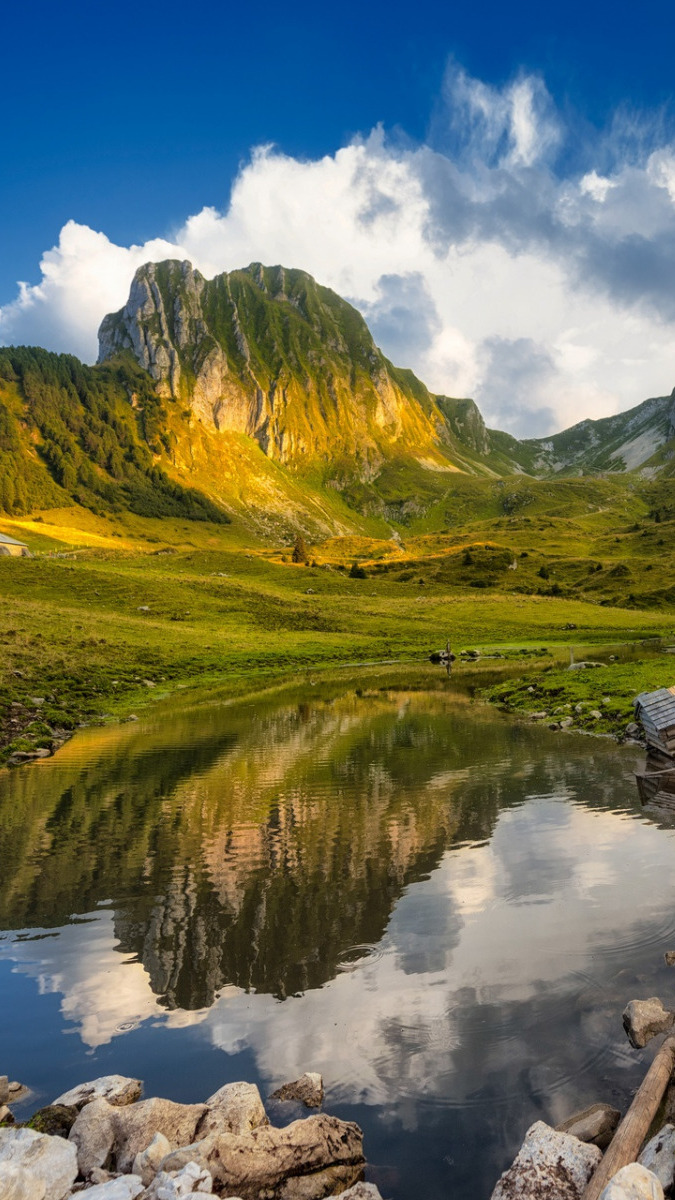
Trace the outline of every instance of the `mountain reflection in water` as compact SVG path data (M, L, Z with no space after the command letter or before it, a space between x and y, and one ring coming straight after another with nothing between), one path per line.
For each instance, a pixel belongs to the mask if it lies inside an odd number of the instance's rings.
M673 990L661 957L675 936L672 834L649 821L637 806L632 775L637 756L606 742L515 724L455 693L311 694L304 691L237 705L208 705L190 712L165 712L136 725L82 734L48 763L0 776L0 878L3 1063L45 1099L72 1083L112 1069L144 1075L147 1091L197 1101L229 1078L254 1078L264 1090L307 1069L325 1073L328 1109L361 1121L368 1157L385 1193L399 1200L418 1194L480 1197L488 1192L532 1119L559 1120L588 1101L624 1099L644 1069L643 1056L626 1050L620 1012L632 995Z

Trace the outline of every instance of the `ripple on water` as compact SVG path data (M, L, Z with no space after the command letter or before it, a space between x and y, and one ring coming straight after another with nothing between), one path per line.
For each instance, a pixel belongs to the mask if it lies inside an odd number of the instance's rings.
M357 970L363 966L374 963L382 958L384 952L377 944L367 943L352 945L340 952L336 965L337 971L341 973L350 973Z

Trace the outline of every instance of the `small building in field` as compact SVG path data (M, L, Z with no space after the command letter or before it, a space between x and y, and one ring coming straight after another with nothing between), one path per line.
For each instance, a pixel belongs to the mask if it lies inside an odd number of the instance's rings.
M635 702L636 719L640 721L644 728L648 743L660 752L675 756L675 686L668 688L662 688L652 692L639 694Z
M5 535L0 533L0 556L31 557L30 551L27 545Z

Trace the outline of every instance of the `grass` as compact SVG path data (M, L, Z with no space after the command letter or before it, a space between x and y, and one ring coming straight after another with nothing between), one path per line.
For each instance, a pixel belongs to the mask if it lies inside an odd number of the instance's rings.
M20 521L0 521L0 531L27 539L36 555L33 559L0 559L0 756L37 748L54 749L81 723L126 717L179 687L218 687L230 696L300 675L363 662L422 661L449 638L455 651L472 647L506 656L491 666L510 672L537 664L536 684L508 681L489 697L518 712L581 702L596 706L610 692L618 703L596 728L615 731L626 718L626 701L649 680L672 682L675 660L660 658L658 672L633 662L567 677L559 669L571 646L605 646L670 635L675 624L673 608L665 601L642 608L626 600L637 570L630 549L642 541L635 530L619 546L590 577L587 559L560 557L550 546L561 533L551 517L552 531L509 529L509 542L488 539L490 517L466 522L461 530L406 535L406 539L335 538L310 548L312 566L293 565L287 547L270 548L236 524L227 528L171 519L155 520L128 515L114 519L62 508ZM536 594L550 590L552 570L564 583L565 595ZM352 579L347 572L356 558L365 565L366 579ZM612 566L629 558L631 575L612 574ZM533 660L519 652L547 648ZM489 580L484 588L473 586L477 577ZM547 563L548 580L538 572ZM523 542L531 547L521 559Z

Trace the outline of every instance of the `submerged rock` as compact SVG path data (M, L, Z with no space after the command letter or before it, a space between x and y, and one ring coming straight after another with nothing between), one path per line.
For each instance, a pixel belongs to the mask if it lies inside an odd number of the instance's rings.
M25 1128L0 1129L0 1180L10 1166L20 1168L36 1178L45 1188L44 1194L51 1200L64 1200L69 1195L77 1174L77 1158L74 1146L62 1138L44 1134Z
M595 1146L584 1143L570 1134L555 1130L539 1120L529 1128L521 1148L512 1165L501 1177L493 1191L491 1200L579 1200L588 1181L601 1159L601 1151Z
M111 1074L79 1085L59 1096L53 1101L53 1105L75 1106L78 1110L95 1099L102 1099L115 1106L122 1106L130 1104L138 1100L142 1093L142 1082L137 1079Z
M598 1200L664 1200L664 1193L661 1184L656 1176L650 1171L638 1163L631 1163L618 1171L603 1190Z
M645 1000L634 1000L629 1002L622 1015L623 1025L630 1042L634 1048L643 1048L654 1037L661 1033L668 1031L672 1026L675 1019L675 1014L664 1008L660 999L656 997L652 997Z
M639 1155L638 1162L652 1172L659 1180L665 1192L672 1188L675 1181L675 1127L671 1124L666 1124L655 1137L650 1140Z
M320 1074L312 1072L306 1072L299 1079L284 1084L272 1094L271 1098L286 1101L300 1101L308 1107L320 1107L323 1102L324 1094L323 1080Z
M621 1119L621 1113L610 1105L603 1103L597 1103L572 1115L567 1120L556 1127L557 1131L564 1132L576 1137L582 1142L595 1144L603 1151L608 1146Z

